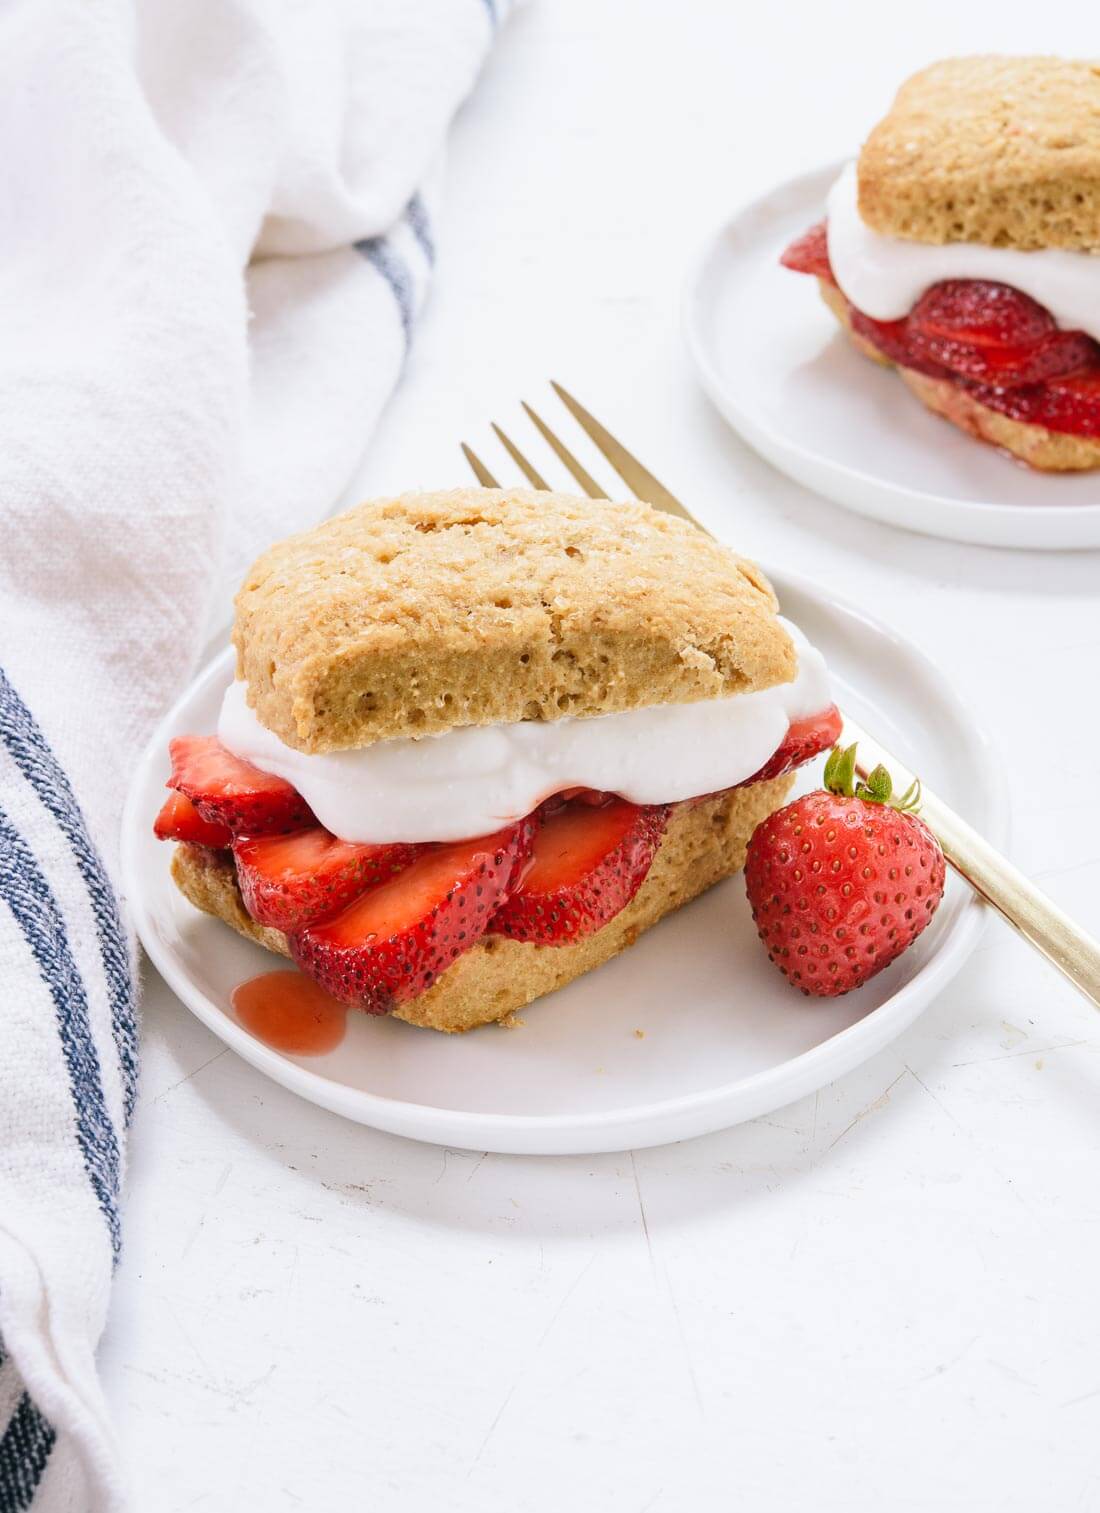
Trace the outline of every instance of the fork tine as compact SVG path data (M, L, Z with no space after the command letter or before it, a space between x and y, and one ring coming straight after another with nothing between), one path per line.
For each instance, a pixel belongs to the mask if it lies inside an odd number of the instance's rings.
M607 495L575 456L533 409L528 403L521 401L522 407L541 434L576 481L590 498L607 499Z
M610 464L639 498L658 508L686 519L703 529L682 503L587 411L582 405L557 382L551 381L553 389Z
M534 488L545 491L549 489L549 485L533 465L494 421L491 425L494 432L502 443L512 459L520 468L524 475Z
M477 455L464 441L461 445L461 449L466 459L479 482L485 487L492 488L500 487L498 482Z

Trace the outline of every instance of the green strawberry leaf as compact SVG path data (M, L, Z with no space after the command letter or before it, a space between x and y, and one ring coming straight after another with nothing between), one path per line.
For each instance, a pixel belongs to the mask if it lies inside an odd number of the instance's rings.
M835 746L826 762L823 779L825 788L829 791L840 796L852 797L855 791L855 777L856 745L853 744L846 748Z
M844 748L837 746L833 748L826 762L823 778L823 785L827 791L842 797L856 797L866 802L882 804L902 812L910 813L919 810L921 798L921 787L919 779L915 779L900 797L894 797L892 776L880 763L862 780L857 781L856 762L856 744Z

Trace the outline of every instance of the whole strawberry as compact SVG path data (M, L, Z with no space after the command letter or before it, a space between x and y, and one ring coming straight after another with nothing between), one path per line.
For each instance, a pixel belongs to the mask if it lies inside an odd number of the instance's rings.
M756 829L748 846L745 870L747 892L754 920L770 957L792 984L807 994L832 998L858 987L894 960L926 927L943 897L946 870L943 854L933 834L914 812L919 803L919 784L895 800L889 772L877 766L864 782L856 782L854 746L833 749L824 772L825 789L804 795L773 814Z

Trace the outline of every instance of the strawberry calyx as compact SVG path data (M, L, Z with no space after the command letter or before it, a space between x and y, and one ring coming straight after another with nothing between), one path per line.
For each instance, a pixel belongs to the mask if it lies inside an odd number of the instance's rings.
M862 779L857 769L857 742L846 747L834 746L826 762L823 775L823 786L829 792L840 797L856 798L871 803L880 804L903 813L918 813L921 801L921 787L919 779L915 778L901 795L894 795L892 775L882 763L877 765Z

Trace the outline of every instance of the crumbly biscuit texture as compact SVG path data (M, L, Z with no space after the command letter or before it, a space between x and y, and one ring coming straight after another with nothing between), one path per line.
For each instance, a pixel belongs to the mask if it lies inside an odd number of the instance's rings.
M262 723L299 751L320 752L364 746L378 739L432 734L457 726L594 715L665 702L689 702L750 691L791 680L797 671L794 647L776 617L776 597L758 568L683 520L635 501L611 503L540 491L462 489L374 500L272 548L252 567L237 597L234 640L250 703Z
M877 232L926 243L971 242L1028 250L1047 248L1100 251L1100 63L1057 58L986 55L942 60L903 83L887 116L871 131L858 162L859 208L863 220Z
M417 1025L447 1032L463 1031L501 1019L621 953L654 923L743 866L748 840L757 825L784 802L794 780L790 775L736 790L690 807L683 804L674 813L646 879L630 904L598 932L569 946L540 946L493 936L480 941L459 957L425 994L394 1009L395 1016ZM184 843L176 848L172 866L174 880L191 903L274 952L289 956L285 935L252 921L242 902L231 857Z
M964 389L948 380L937 379L893 363L851 328L844 296L833 285L819 279L819 286L823 299L860 353L881 365L894 368L915 396L929 409L970 435L1004 450L1037 470L1052 472L1085 471L1100 468L1100 441L1086 437L1052 431L1043 426L1017 421L981 403Z

